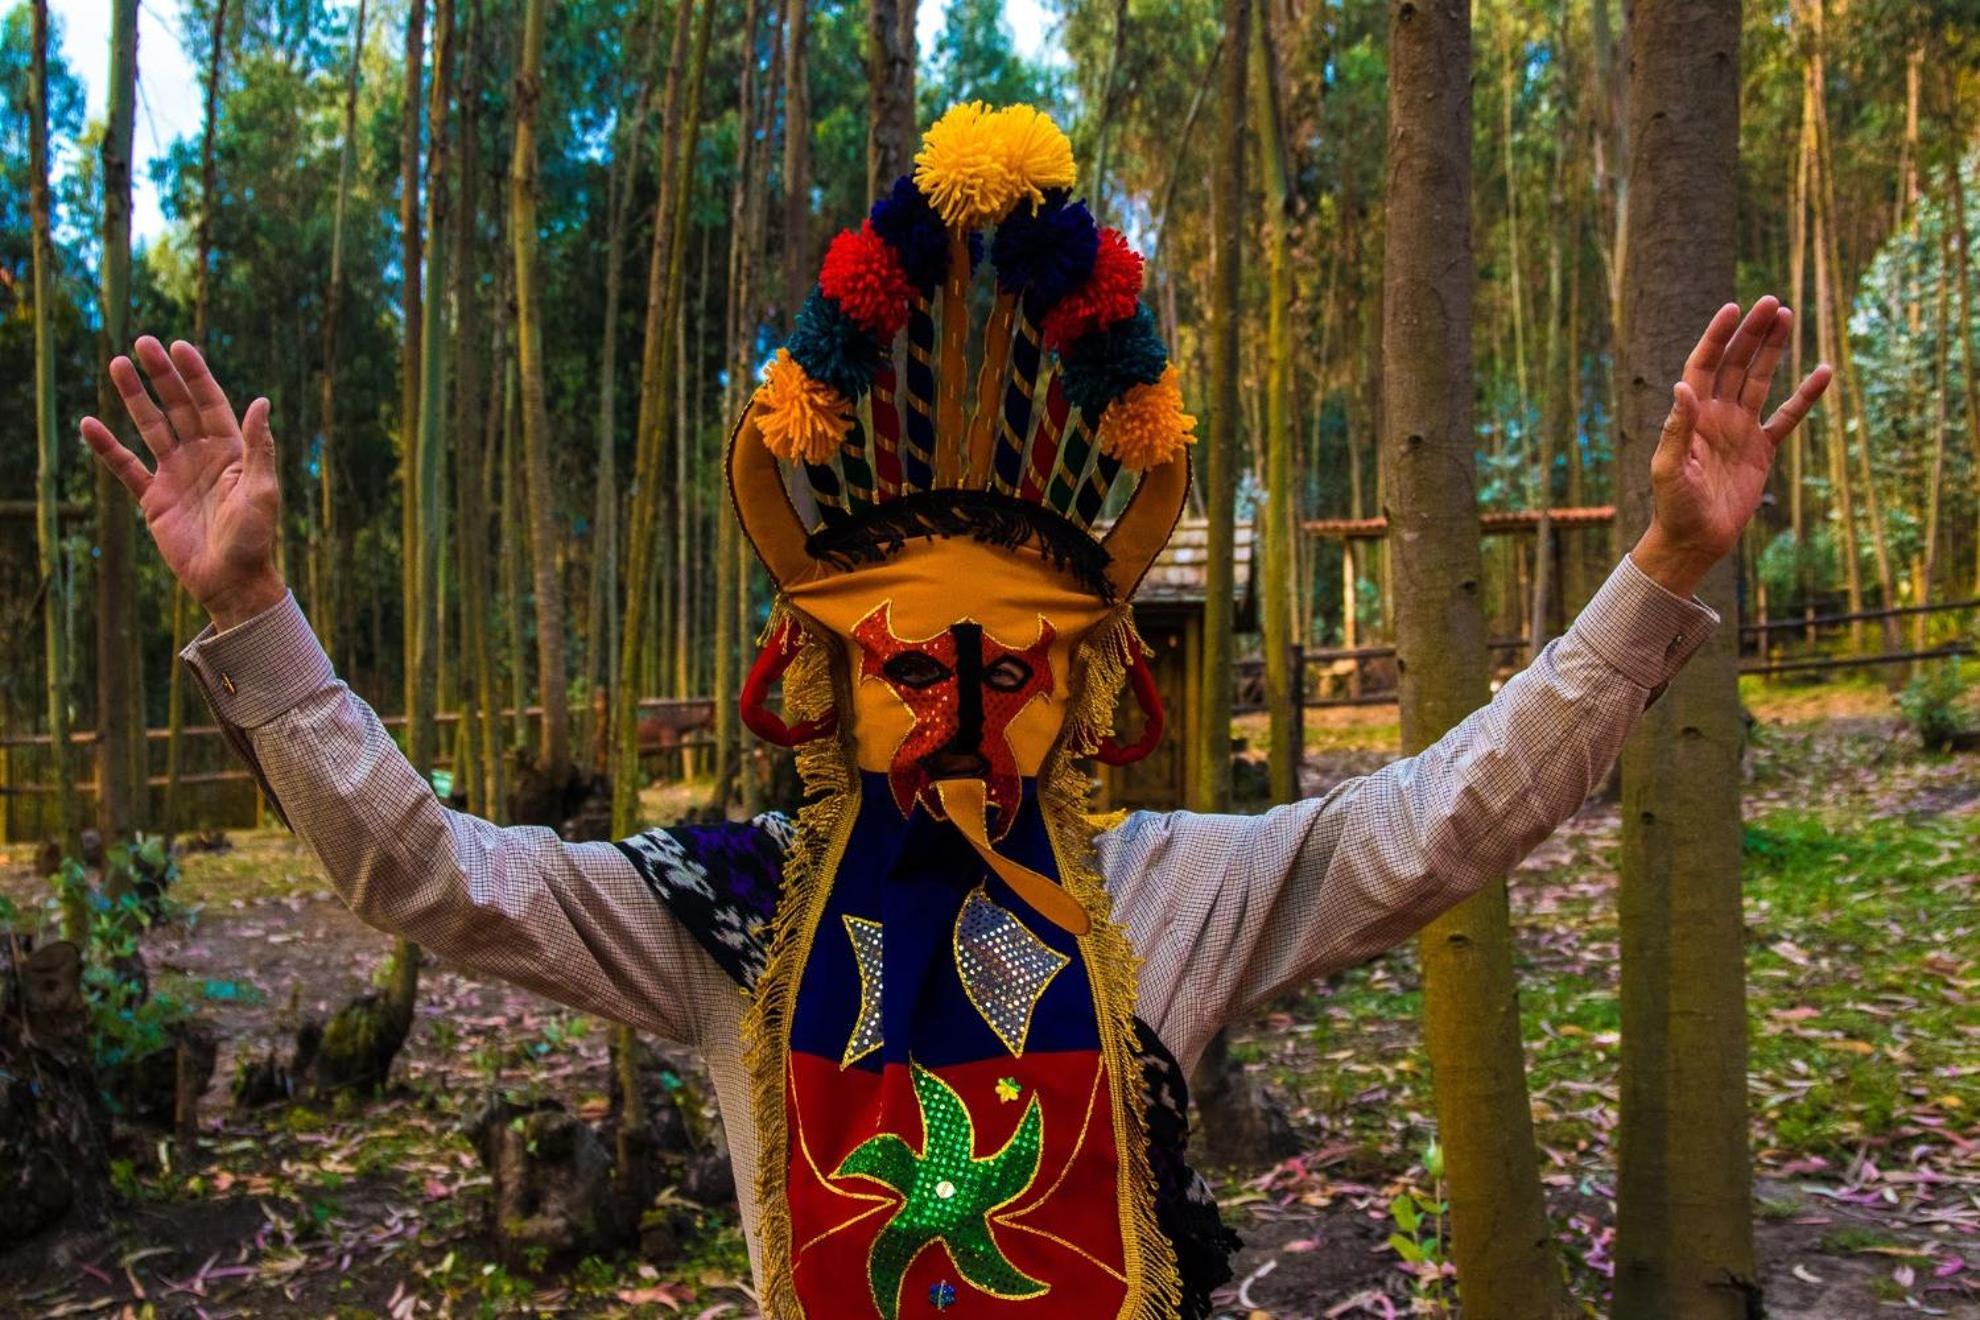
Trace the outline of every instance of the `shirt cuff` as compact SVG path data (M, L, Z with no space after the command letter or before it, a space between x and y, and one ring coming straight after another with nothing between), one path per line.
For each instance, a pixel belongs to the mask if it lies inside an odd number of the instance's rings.
M1626 555L1580 613L1570 630L1620 673L1647 690L1657 691L1670 681L1719 625L1720 615L1697 598L1680 598L1648 576Z
M280 602L223 633L209 625L180 653L184 661L195 671L220 721L250 730L267 724L334 681L334 669L291 592Z

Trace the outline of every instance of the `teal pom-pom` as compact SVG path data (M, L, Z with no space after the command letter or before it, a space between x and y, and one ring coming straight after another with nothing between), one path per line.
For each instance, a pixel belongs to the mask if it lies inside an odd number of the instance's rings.
M820 289L814 288L799 312L785 347L810 378L832 387L848 400L857 400L869 390L875 374L887 361L887 350Z
M1167 350L1158 333L1153 313L1145 304L1138 304L1134 315L1081 339L1061 355L1064 393L1071 404L1095 416L1136 385L1151 384L1160 379L1168 363Z

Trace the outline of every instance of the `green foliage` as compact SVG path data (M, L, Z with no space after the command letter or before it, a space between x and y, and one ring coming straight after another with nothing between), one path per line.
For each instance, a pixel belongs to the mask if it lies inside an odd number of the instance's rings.
M1959 658L1953 657L1929 665L1909 683L1897 699L1900 709L1927 751L1947 750L1958 734L1964 732L1970 720L1961 703L1973 685L1962 676Z
M1804 543L1797 540L1792 529L1783 529L1765 546L1759 558L1759 573L1773 600L1799 599L1805 583L1809 591L1821 593L1833 590L1840 581L1840 566L1834 533L1826 526L1812 527Z
M1449 1296L1448 1280L1451 1274L1445 1220L1449 1207L1443 1191L1443 1159L1441 1147L1433 1140L1423 1150L1421 1159L1424 1175L1435 1191L1430 1193L1414 1186L1405 1186L1389 1201L1388 1212L1396 1231L1387 1236L1387 1244L1410 1269L1414 1279L1412 1293L1420 1306L1438 1308L1430 1313L1440 1313Z

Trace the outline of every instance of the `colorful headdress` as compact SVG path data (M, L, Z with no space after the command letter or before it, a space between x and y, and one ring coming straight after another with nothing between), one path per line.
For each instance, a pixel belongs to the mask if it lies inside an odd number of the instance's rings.
M744 1034L763 1149L756 1191L766 1311L776 1318L972 1314L1036 1298L1040 1314L1167 1318L1208 1289L1178 1271L1187 1251L1159 1198L1181 1154L1151 1162L1144 1070L1161 1047L1134 1017L1136 963L1089 860L1086 756L1130 760L1160 737L1159 703L1126 602L1174 526L1187 491L1192 420L1141 292L1142 259L1072 196L1075 168L1065 135L1035 108L955 107L927 132L912 175L898 180L861 226L832 240L818 281L738 424L729 455L731 490L746 533L778 587L779 603L744 694L744 718L760 735L795 748L810 799L781 867L781 890ZM1111 740L1113 709L1128 678L1150 719L1135 747ZM993 273L985 320L972 322L972 281L985 260ZM784 714L766 703L781 678Z

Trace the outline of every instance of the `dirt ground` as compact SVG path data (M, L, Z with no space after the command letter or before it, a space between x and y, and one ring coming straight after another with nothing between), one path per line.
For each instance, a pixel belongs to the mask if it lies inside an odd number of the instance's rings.
M417 1024L389 1095L370 1105L229 1112L226 1099L235 1061L286 1042L303 1015L325 1016L365 988L390 944L348 915L305 850L283 833L237 834L226 851L188 855L179 899L198 908L192 920L155 932L147 947L154 981L195 996L221 1040L219 1071L207 1095L197 1161L183 1168L159 1133L127 1140L117 1177L125 1209L109 1231L39 1239L0 1252L0 1315L173 1317L566 1314L744 1317L755 1314L734 1216L707 1212L678 1259L591 1261L563 1275L536 1278L498 1266L485 1249L486 1177L460 1130L460 1115L493 1090L554 1097L587 1118L603 1115L608 1084L605 1029L536 997L436 964L425 969ZM1220 1199L1247 1242L1218 1314L1255 1320L1449 1313L1423 1273L1405 1269L1391 1246L1393 1197L1410 1186L1437 1193L1414 1153L1428 1128L1420 1049L1409 1005L1416 971L1405 952L1281 1004L1239 1035L1236 1051L1288 1112L1304 1153L1273 1167L1217 1170ZM1818 1154L1768 1146L1779 1125L1760 1121L1757 1233L1767 1315L1853 1320L1891 1310L1980 1317L1980 1140L1968 1109L1941 1106L1926 1117ZM1893 816L1980 821L1980 765L1927 761L1908 752L1877 693L1846 700L1754 702L1780 775L1756 769L1749 809L1850 792L1873 795ZM1611 1233L1613 1077L1556 1074L1549 1046L1602 1037L1562 1016L1533 1044L1535 1096L1552 1213L1587 1313L1600 1314ZM1613 924L1587 949L1583 937L1611 901L1615 811L1597 800L1519 872L1512 888L1524 976L1603 976L1589 961L1613 960ZM1393 712L1332 712L1309 731L1308 792L1393 756ZM1980 987L1979 936L1951 951L1965 1034L1958 1076L1926 1078L1928 1090L1969 1087L1980 1072L1980 1022L1966 996ZM24 905L41 899L26 847L0 854L0 890ZM1974 932L1976 847L1948 918ZM1756 1107L1767 1112L1770 1081L1756 1076ZM691 1078L690 1059L663 1061Z

